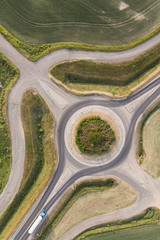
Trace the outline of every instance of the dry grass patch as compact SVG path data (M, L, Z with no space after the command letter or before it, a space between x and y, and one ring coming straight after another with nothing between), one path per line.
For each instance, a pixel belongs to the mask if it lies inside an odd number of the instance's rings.
M125 183L124 182L119 180L117 186L111 189L99 191L98 190L87 193L86 194L79 197L68 210L56 226L52 231L46 238L47 240L52 239L56 240L57 239L65 232L74 225L83 220L93 216L109 212L126 207L132 204L136 201L137 197L137 195L135 191Z
M143 148L144 146L145 156L142 165L141 165L144 170L148 172L151 176L155 177L159 177L160 175L160 147L159 149L160 143L160 109L157 110L157 111L153 113L153 114L147 121L144 127L143 132Z
M121 1L119 5L119 10L123 10L129 7L129 5L122 1Z

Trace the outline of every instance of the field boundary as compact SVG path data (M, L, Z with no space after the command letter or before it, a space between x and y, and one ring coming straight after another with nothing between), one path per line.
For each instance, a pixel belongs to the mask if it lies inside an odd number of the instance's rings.
M91 236L97 234L101 234L99 233L118 231L124 229L131 228L135 227L142 226L150 225L156 223L160 221L160 210L156 208L151 208L153 207L146 209L145 211L140 214L133 217L125 220L121 220L113 222L109 222L102 224L89 228L78 234L72 239L75 240L80 240L85 239L85 237Z
M114 52L119 51L123 51L134 47L146 41L160 32L160 26L157 27L152 31L146 35L138 39L127 44L117 46L113 46L97 45L83 43L73 42L64 42L50 43L44 44L30 45L22 42L16 38L3 27L0 24L0 33L22 54L27 58L32 61L36 61L47 54L53 51L59 50L64 48L69 49L73 49L89 51L99 51L106 52L110 51Z

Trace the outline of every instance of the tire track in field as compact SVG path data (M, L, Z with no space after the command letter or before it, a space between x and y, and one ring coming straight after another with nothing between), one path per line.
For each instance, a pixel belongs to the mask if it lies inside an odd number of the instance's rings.
M43 27L58 26L56 25L63 26L71 26L94 27L98 27L98 26L102 28L119 27L123 26L139 18L139 16L150 12L153 8L158 6L160 3L160 1L158 0L157 0L152 4L145 9L140 12L137 13L137 15L135 15L132 17L121 22L115 23L97 23L73 22L61 22L51 23L53 22L47 23L33 22L33 21L27 18L21 14L12 6L5 0L1 0L4 4L5 5L10 8L13 12L25 22L36 27ZM91 10L97 13L95 9L94 11L92 8L89 8L90 12ZM83 4L84 6L86 5L84 4ZM86 7L88 8L87 5Z

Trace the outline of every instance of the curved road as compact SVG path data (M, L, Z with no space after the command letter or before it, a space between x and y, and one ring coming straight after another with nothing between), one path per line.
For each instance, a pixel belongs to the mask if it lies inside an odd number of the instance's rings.
M64 192L70 186L78 179L84 176L88 176L93 175L97 173L103 172L106 170L112 169L118 165L127 158L128 154L130 150L134 133L136 123L138 118L144 111L160 94L160 87L158 87L156 91L137 109L132 118L129 126L124 126L128 129L127 132L124 147L120 153L111 163L103 165L103 167L99 166L99 167L88 167L79 171L70 178L46 205L45 204L49 195L56 184L62 173L65 165L65 152L64 133L66 124L69 118L77 109L85 106L96 105L108 107L113 107L117 105L111 100L105 101L107 100L97 100L95 101L87 99L87 100L74 105L68 110L64 114L65 117L63 117L58 125L58 143L59 149L58 149L60 161L56 172L51 182L41 200L37 208L33 213L17 235L15 239L21 239L22 236L24 237L22 239L27 239L29 235L27 232L24 236L23 234L30 225L31 222L42 208L48 211ZM138 190L138 192L141 193L139 197L140 202L143 198L143 197L147 195L147 191L140 186L138 186L132 179L128 177L128 183ZM157 82L160 83L160 78L158 78ZM110 176L112 172L111 170ZM108 173L109 176L109 170Z
M127 158L131 147L136 123L139 117L150 104L159 96L160 92L159 83L160 85L160 78L158 78L137 93L127 98L120 100L113 100L102 97L80 97L74 96L64 91L51 81L48 76L48 70L50 66L64 60L77 59L89 59L110 62L118 62L136 57L160 42L160 33L144 43L126 51L116 53L110 53L70 50L59 50L49 54L38 61L34 63L31 62L26 59L1 36L0 37L0 49L19 69L21 74L19 79L9 94L8 107L9 122L11 131L12 143L12 153L13 157L11 173L7 184L0 197L0 203L2 203L0 211L4 210L13 198L18 189L22 175L23 169L25 151L24 138L21 120L20 117L20 107L21 99L25 90L29 88L34 88L40 93L53 111L56 116L58 123L57 132L58 139L57 139L59 158L59 163L55 173L47 189L40 200L38 205L23 226L17 232L13 239L28 239L27 229L39 212L43 207L48 211L69 186L78 179L84 176L88 176L100 172L108 171L109 175L109 169L113 169L120 165ZM125 144L119 155L110 163L103 166L79 169L77 171L60 189L49 202L45 205L48 198L54 187L57 183L65 167L66 161L65 156L66 152L64 140L64 132L66 123L69 118L76 110L89 105L98 105L121 110L123 114L127 116L125 108L128 104L132 103L143 95L148 97L146 100L142 102L132 114L128 113L130 116L128 122L122 118L127 133L126 135ZM126 177L128 182L136 188L139 193L145 191L134 181L130 177ZM148 96L147 93L155 88L155 90ZM70 157L71 162L75 160ZM5 207L3 204L5 198Z

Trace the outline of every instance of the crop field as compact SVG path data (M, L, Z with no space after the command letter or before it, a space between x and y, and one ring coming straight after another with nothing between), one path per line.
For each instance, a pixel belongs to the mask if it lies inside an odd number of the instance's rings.
M117 0L67 0L69 1L61 0L0 0L0 24L3 26L16 37L20 40L29 43L65 42L82 42L94 44L117 45L127 43L141 37L151 31L159 25L160 15L160 0L140 0L142 1L134 0L127 0L123 1Z

